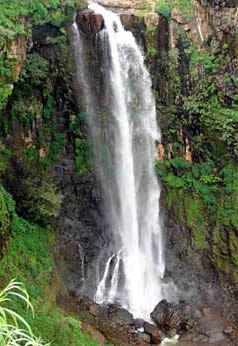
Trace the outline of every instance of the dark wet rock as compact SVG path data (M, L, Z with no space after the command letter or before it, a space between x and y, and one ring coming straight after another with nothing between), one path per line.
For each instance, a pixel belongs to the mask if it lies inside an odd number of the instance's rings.
M138 338L145 342L146 343L150 344L151 342L151 336L146 333L138 333Z
M145 322L143 319L138 318L134 320L134 325L136 329L144 328L143 327L143 326Z
M55 168L55 183L59 192L64 196L59 216L56 221L58 245L55 251L55 257L58 269L65 284L67 289L75 296L80 294L87 295L93 298L96 289L98 272L99 258L103 251L108 248L108 232L102 212L102 195L95 177L91 172L80 176L76 173L73 158L68 154L62 157ZM59 166L65 168L59 170Z
M93 12L89 11L85 11L81 12L78 12L77 18L76 20L81 30L86 34L94 34L99 32L103 28L104 24L104 20L102 16L98 14L94 14Z
M179 334L183 333L187 331L192 328L193 322L188 316L188 307L186 303L182 302L178 304L170 303L169 304L166 300L162 300L155 308L151 314L152 319L155 323L158 328L162 330L165 334L169 336L173 336L178 333Z
M133 316L130 312L125 309L113 304L108 307L108 316L110 319L111 320L119 324L124 325L133 325Z
M224 334L220 331L219 331L217 332L216 332L210 336L209 341L212 343L223 341L225 338Z
M232 334L233 330L234 329L230 326L229 326L223 330L223 332L225 335L229 335Z
M93 304L91 304L89 308L89 312L94 316L97 317L101 315L102 311L101 306L95 303Z
M152 343L159 344L161 341L161 337L159 333L159 331L157 327L147 322L145 322L143 326L144 327L144 331L145 333L150 335L151 337L151 339Z
M194 317L198 319L202 318L202 314L200 310L196 309L194 313Z

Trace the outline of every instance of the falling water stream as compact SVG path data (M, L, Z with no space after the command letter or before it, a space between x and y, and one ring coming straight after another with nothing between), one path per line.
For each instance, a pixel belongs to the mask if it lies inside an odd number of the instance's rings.
M102 49L109 51L104 57L104 62L109 68L106 82L107 88L110 92L110 102L107 106L107 110L110 117L106 126L110 127L104 144L110 149L110 154L105 161L105 165L110 167L110 179L106 179L105 173L100 175L101 182L112 211L108 221L115 236L115 246L105 265L105 269L97 288L95 299L98 303L119 301L122 305L133 313L135 317L148 318L150 313L158 302L162 299L162 280L165 268L163 252L163 244L161 224L159 216L159 207L160 187L156 178L154 168L156 153L156 142L160 141L160 132L157 126L155 102L152 91L152 85L150 77L144 63L144 56L131 32L124 30L119 16L94 2L89 2L89 9L102 16L104 20L104 29L97 34ZM89 114L92 106L89 83L83 76L86 66L80 54L75 54L78 72L85 85L85 97ZM95 146L96 156L100 156L98 139L94 135L97 131L95 121L91 119L90 123L92 136ZM78 51L83 52L83 47L80 47L80 35L76 25L74 23L75 43Z

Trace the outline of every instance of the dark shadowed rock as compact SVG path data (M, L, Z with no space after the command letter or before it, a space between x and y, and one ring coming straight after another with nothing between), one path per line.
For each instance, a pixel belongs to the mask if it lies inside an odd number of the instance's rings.
M92 303L89 307L89 311L92 315L96 317L100 316L101 312L102 314L102 310L100 306L101 305L99 305L95 303L93 305Z
M192 328L192 320L188 317L188 313L187 304L183 302L177 304L169 303L165 300L162 300L155 308L151 314L151 318L155 323L157 327L163 331L166 335L170 336L174 336L176 333L181 334Z
M149 335L150 335L151 339L151 342L155 344L157 344L161 343L161 338L159 333L158 328L151 324L147 322L144 322L143 328L144 326L144 332Z
M82 12L79 12L77 16L77 22L81 30L86 34L93 34L97 33L102 29L104 25L104 21L102 16L94 13L90 11L86 11Z
M145 342L145 343L150 344L151 344L151 336L146 333L139 333L138 336L138 338Z
M142 319L138 318L134 320L134 325L136 329L143 328L145 321Z
M108 306L108 318L113 321L119 324L124 325L133 325L133 315L128 311L127 310L117 306L116 304L114 305L115 304Z

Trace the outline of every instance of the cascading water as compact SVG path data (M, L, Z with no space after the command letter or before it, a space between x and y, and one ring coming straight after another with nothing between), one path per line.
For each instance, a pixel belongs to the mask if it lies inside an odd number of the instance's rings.
M102 279L99 283L95 298L98 303L118 301L127 308L137 317L148 318L151 311L162 297L162 280L165 267L163 251L162 231L159 218L159 206L160 188L154 170L156 150L155 142L160 140L160 133L156 123L156 111L150 76L144 64L144 57L131 32L125 31L121 23L119 16L105 9L96 3L90 1L89 8L104 17L104 29L97 34L99 43L105 52L103 62L109 69L105 83L108 94L107 117L103 131L107 134L102 137L109 153L101 164L99 177L110 209L108 220L110 227L114 233L115 248L113 254L107 261ZM94 105L90 93L91 88L87 85L85 98L90 120L92 139L95 145L95 157L101 157L100 135L98 135L98 118L95 114L95 110L100 108L100 104ZM79 70L87 68L79 54L75 54ZM79 42L79 33L75 33L75 40ZM81 71L80 76L85 76L85 71ZM83 52L83 47L78 47L79 51ZM88 79L87 84L91 84Z

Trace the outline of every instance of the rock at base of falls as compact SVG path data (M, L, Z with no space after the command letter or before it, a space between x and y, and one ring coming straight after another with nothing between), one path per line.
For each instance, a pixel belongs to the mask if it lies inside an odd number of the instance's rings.
M119 307L115 304L116 305L112 304L113 305L109 305L107 309L108 317L111 320L122 325L133 325L134 323L133 316L130 312L123 308Z
M151 318L158 328L164 332L167 336L172 337L178 334L182 334L192 328L193 324L193 321L189 315L188 306L185 302L183 302L176 304L172 303L168 303L166 300L162 300L162 301L158 303L151 314Z
M144 322L143 328L145 333L150 336L152 344L160 344L162 340L161 334L156 326L153 325L147 322Z

